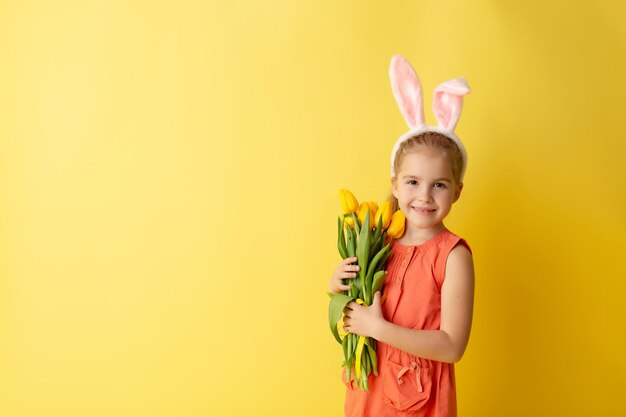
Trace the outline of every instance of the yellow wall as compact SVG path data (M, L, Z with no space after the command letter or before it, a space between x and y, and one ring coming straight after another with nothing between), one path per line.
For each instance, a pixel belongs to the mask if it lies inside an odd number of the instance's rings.
M10 417L191 416L342 416L339 348L328 331L326 281L339 258L334 244L339 188L350 188L358 197L382 201L388 192L388 157L391 145L407 129L391 95L387 72L390 57L399 52L412 62L424 83L427 121L432 124L431 91L442 80L464 75L472 86L457 131L470 153L465 191L449 217L448 227L468 240L475 253L477 285L474 327L467 353L457 367L459 406L463 416L624 416L623 389L626 383L625 267L626 217L624 119L626 30L624 1L478 2L407 1L395 2L329 1L216 2L186 1L17 1L0 3L0 415Z

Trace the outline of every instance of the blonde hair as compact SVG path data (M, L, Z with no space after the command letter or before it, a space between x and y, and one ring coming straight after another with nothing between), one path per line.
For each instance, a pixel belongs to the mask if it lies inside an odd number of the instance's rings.
M454 180L458 185L461 181L461 173L463 162L461 153L458 147L453 140L442 134L435 132L425 132L413 137L412 137L401 143L399 148L395 156L394 165L394 171L396 175L399 171L405 155L410 153L417 152L421 146L425 146L431 149L445 153L449 158L451 165ZM393 211L398 210L398 202L392 192L387 200L391 203Z

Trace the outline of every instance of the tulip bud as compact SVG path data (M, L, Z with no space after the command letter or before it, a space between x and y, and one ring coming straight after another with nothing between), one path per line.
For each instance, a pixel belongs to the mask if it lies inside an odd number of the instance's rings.
M340 201L344 213L351 213L355 212L359 209L359 205L357 200L353 194L349 191L342 188L339 192Z
M385 229L389 226L391 220L392 214L392 209L389 201L385 201L385 202L378 212L376 213L375 220L375 224L379 223L381 216L382 218L382 228Z
M375 219L375 217L378 211L378 206L376 202L371 201L366 203L369 205L370 212L370 216L372 228L376 226Z
M351 215L349 216L344 217L344 227L347 227L354 228L354 220L352 216Z
M395 239L401 238L404 233L405 227L405 217L401 211L402 210L398 210L392 215L391 222L387 231L387 235Z
M376 203L369 202L365 202L360 205L357 215L362 225L365 220L367 209L370 213L369 220L370 218L370 228L375 228L375 218L374 218L377 208Z

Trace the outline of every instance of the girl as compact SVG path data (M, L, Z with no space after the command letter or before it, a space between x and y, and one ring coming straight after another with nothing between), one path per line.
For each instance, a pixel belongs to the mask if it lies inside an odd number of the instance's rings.
M420 83L410 64L400 56L394 56L391 63L390 74L395 98L411 130L399 138L392 151L391 181L393 201L406 217L405 234L392 244L392 254L387 264L387 275L384 287L384 301L377 292L371 306L362 306L351 301L345 311L345 331L377 339L378 376L370 375L368 392L354 388L352 381L346 381L345 415L369 417L401 416L452 417L457 416L454 364L463 356L469 337L472 319L474 284L474 272L471 251L467 242L447 229L443 221L461 194L467 158L463 145L453 132L461 112L462 97L470 91L463 78L447 81L434 90L433 106L438 122L438 127L425 126ZM350 288L341 281L357 277L356 258L347 258L338 265L329 282L329 290L335 294Z

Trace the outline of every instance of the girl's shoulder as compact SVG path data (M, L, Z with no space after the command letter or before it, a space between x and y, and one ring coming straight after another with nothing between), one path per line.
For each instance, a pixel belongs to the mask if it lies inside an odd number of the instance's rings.
M472 251L469 245L465 239L451 232L449 232L447 237L441 248L438 258L435 262L434 267L436 274L435 280L440 291L443 287L444 281L449 280L450 275L459 275L459 272L465 276L467 272L473 270L473 264Z
M449 232L450 238L449 236L450 243L451 241L450 253L455 252L468 252L471 258L472 250L466 239L460 236L453 233L454 232Z

